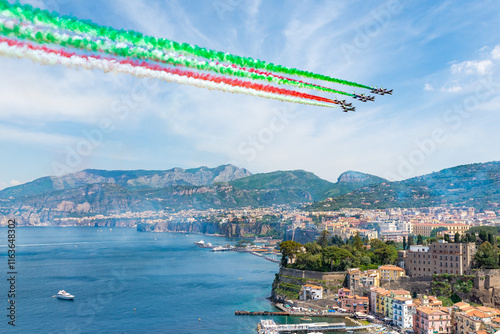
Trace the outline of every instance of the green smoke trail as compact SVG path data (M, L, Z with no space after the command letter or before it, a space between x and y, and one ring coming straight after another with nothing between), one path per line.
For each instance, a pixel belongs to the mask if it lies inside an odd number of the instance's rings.
M307 88L321 91L349 96L353 96L353 94L316 85L254 73L222 65L205 62L187 58L168 55L156 50L151 51L138 47L130 47L126 45L121 46L101 40L96 41L78 36L71 36L67 34L54 33L50 31L36 31L30 26L22 26L19 24L12 24L8 26L0 21L0 34L5 36L28 40L41 44L53 44L95 52L103 52L111 55L164 62L176 66L181 66L228 75L255 80L260 80L278 84L285 84L295 86L301 88Z
M55 12L51 12L32 7L31 5L10 4L5 0L0 0L0 13L4 15L14 17L37 24L46 24L58 29L67 30L79 34L88 34L92 36L103 37L107 38L115 42L127 42L137 46L160 50L166 52L174 52L218 61L227 62L243 67L247 67L291 75L301 76L306 78L327 81L360 88L371 89L371 87L357 83L307 71L287 67L247 57L242 57L218 51L208 49L185 43L181 44L167 39L146 36L139 32L118 30L108 27L104 27L87 20L80 20L74 17L62 16Z

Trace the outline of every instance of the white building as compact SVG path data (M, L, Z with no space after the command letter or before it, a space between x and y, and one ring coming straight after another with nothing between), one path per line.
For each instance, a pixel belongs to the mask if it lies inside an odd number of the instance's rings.
M413 301L411 298L403 297L395 297L393 300L393 323L398 327L402 329L406 329L413 328L413 316L414 312Z
M305 284L307 285L302 286L302 289L300 299L304 301L308 300L309 299L313 300L322 299L323 297L323 287L310 284Z

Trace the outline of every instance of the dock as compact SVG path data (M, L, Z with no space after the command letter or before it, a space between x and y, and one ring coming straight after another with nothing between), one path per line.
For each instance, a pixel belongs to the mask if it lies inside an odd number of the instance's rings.
M247 311L241 310L243 311L235 311L235 315L258 316L279 316L302 317L316 317L333 318L337 317L337 318L341 317L343 318L352 316L351 314L333 313L324 313L302 312L287 312L281 311L283 312L261 311Z
M291 316L291 314L287 312L282 312L262 311L253 311L255 312L247 311L235 311L235 315L246 315L255 316L259 315L274 316Z
M329 323L323 322L319 323L297 324L292 324L280 325L276 324L273 320L262 320L258 325L258 334L284 334L303 333L322 332L320 333L331 331L343 332L375 329L380 328L380 325L375 325L357 326L347 327L345 323Z
M261 315L270 316L281 316L304 317L327 317L331 318L338 317L352 317L355 315L352 313L330 312L305 312L303 311L299 312L297 311L291 312L289 308L284 307L282 303L277 303L273 305L280 310L276 312L270 311L247 311L243 310L235 311L235 315L258 316L263 316Z

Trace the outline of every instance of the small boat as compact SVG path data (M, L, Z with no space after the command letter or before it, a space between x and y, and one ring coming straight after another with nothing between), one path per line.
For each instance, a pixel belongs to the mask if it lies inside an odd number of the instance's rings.
M56 297L59 299L71 300L75 297L74 296L67 292L63 290L60 290L57 295Z
M302 317L304 318L300 318L300 320L308 321L312 321L312 318L308 317Z

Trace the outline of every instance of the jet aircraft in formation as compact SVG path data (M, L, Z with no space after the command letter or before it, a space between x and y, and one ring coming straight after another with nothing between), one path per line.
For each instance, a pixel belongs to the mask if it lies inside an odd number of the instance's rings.
M347 103L346 100L339 100L335 99L335 101L338 105L339 103L343 109L344 112L353 111L355 111L355 107L352 106L352 103Z
M360 100L361 102L374 101L374 97L372 96L367 96L363 94L354 94L353 98L356 99Z
M392 95L393 89L389 90L382 88L372 87L372 88L371 92L373 93L382 95L387 94Z

